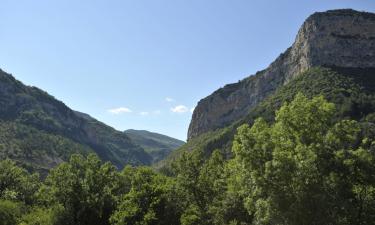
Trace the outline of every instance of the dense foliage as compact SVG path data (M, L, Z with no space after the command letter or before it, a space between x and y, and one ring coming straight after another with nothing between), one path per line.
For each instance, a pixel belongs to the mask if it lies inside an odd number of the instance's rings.
M79 153L85 155L87 154L92 150L87 146L82 145L60 135L54 135L20 123L14 122L0 121L0 159L10 158L22 165L22 167L29 169L27 170L38 171L43 176L45 176L49 169L64 160L64 161L68 160L71 155L75 153Z
M275 123L271 125L267 124L263 119L258 119L251 128L247 124L240 128L234 142L233 150L235 153L234 164L240 170L237 188L241 186L244 196L244 203L247 210L253 217L253 223L259 224L373 224L375 212L375 151L374 123L362 123L352 120L343 120L333 123L334 105L325 101L322 97L317 97L310 101L300 93L292 103L283 105L276 114Z
M333 68L315 67L304 72L283 86L279 88L272 94L267 97L254 108L250 110L246 117L227 126L222 128L207 132L193 139L176 151L173 152L167 159L160 162L156 167L166 170L166 173L171 173L170 169L171 163L177 159L185 152L198 149L204 152L204 157L208 158L215 149L220 149L226 158L231 158L232 154L231 150L235 134L238 128L244 123L253 124L256 119L261 117L268 122L273 122L275 117L276 110L280 108L284 102L291 102L297 93L301 93L310 98L320 95L324 96L325 98L336 105L335 120L346 119L354 119L360 121L370 120L375 121L375 68L341 68L337 67Z
M127 135L104 124L85 114L77 112L69 108L62 102L56 99L47 93L35 87L26 86L11 75L0 70L0 159L10 158L22 164L29 169L43 173L52 168L63 161L67 161L73 153L79 153L85 155L89 152L97 154L102 160L111 162L120 169L127 165L150 165L152 157L140 147L133 143Z
M205 152L198 149L184 154L173 164L173 177L168 177L145 167L127 167L119 172L109 163L102 163L97 156L91 154L86 157L74 154L69 161L51 170L46 179L41 181L36 174L30 174L10 160L0 161L0 224L45 225L179 225L226 225L255 224L276 225L375 224L375 125L370 119L361 121L346 119L338 120L335 105L325 100L322 96L309 99L300 93L289 103L284 103L276 113L273 122L268 122L262 118L256 119L253 125L245 124L239 128L233 143L233 158L227 161L220 151L214 151L206 161Z
M135 130L131 129L124 132L134 143L142 147L152 158L152 163L156 163L165 158L173 151L186 143L182 141L174 138L173 138L160 134L143 130Z

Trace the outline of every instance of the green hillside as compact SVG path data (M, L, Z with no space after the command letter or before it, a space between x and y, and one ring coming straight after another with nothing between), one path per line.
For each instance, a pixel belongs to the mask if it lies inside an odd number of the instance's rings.
M127 135L108 126L84 114L72 110L63 103L38 88L27 86L18 81L12 76L0 70L0 155L1 159L8 158L14 159L21 164L25 165L29 168L40 170L46 170L52 168L61 162L67 160L73 152L77 152L85 154L88 152L95 152L102 160L111 162L119 168L121 168L128 164L137 165L149 165L153 159L143 149L132 142Z
M103 163L94 153L85 156L75 154L67 161L50 170L45 180L39 180L37 174L31 174L10 160L0 160L0 223L6 225L42 224L47 225L133 225L140 224L171 225L271 225L332 224L349 225L356 224L375 225L375 123L366 121L348 120L338 120L339 109L322 96L309 98L299 92L290 102L285 102L277 111L272 123L258 117L251 126L247 124L240 126L234 138L232 149L233 158L227 161L219 151L214 151L208 159L200 149L183 153L173 165L172 171L177 176L166 176L148 167L127 167L120 172L110 163ZM330 70L319 70L324 75L331 74Z
M163 159L167 156L174 150L180 147L186 143L182 141L165 135L156 133L143 130L136 130L130 129L125 131L125 134L136 144L142 147L145 151L151 155L153 159L153 163L158 162Z
M205 133L191 140L173 153L164 160L158 163L156 167L163 170L168 170L172 162L179 158L183 152L196 151L202 151L208 158L215 149L220 149L226 158L231 158L231 150L233 138L237 128L244 123L252 124L256 118L261 117L267 121L272 122L274 118L276 110L286 101L291 101L298 92L302 93L308 97L323 95L329 101L335 103L337 108L336 115L336 119L341 119L350 118L358 120L362 120L375 121L375 68L331 68L315 67L301 74L295 79L280 88L250 111L246 117L226 127Z

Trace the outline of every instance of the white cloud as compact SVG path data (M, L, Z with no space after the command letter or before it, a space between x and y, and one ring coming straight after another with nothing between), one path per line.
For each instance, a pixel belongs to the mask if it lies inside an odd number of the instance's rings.
M166 96L165 101L170 102L174 102L175 100L173 98L167 97Z
M133 111L126 107L118 107L120 108L116 108L110 109L108 111L109 113L117 115L125 113L130 113Z
M141 116L145 116L149 115L149 112L144 111L139 113Z
M155 110L154 109L153 114L158 115L162 114L161 113L161 110Z
M171 111L175 113L185 113L189 111L188 107L187 107L184 105L177 105L179 106L174 106L176 107L171 108Z
M194 107L190 109L190 112L193 113L195 109L195 107Z

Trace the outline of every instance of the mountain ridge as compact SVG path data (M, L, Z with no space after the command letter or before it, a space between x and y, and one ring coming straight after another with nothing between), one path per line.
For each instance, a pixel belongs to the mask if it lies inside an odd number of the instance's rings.
M286 84L296 76L309 68L317 66L358 67L360 68L375 67L375 34L375 14L367 12L361 12L349 9L342 9L315 13L306 19L298 32L294 44L283 53L265 69L236 83L227 85L219 89L212 94L199 101L198 105L195 109L193 115L189 128L188 135L189 140L203 133L223 127L243 117L255 106L278 88Z
M144 130L129 129L123 132L128 135L133 142L142 147L145 151L151 155L153 159L153 163L157 163L169 155L171 152L185 144L186 143L175 138L169 137L170 136Z
M79 147L78 153L91 152L95 152L102 160L111 162L119 168L129 164L136 165L151 165L152 157L139 146L133 143L127 135L120 131L118 131L86 114L75 111L71 109L63 103L39 88L25 85L13 77L12 75L0 70L0 115L1 125L8 126L23 127L27 127L27 130L38 133L42 136L46 136L48 140L55 136L64 143L71 143ZM9 145L5 139L0 141L9 151L14 153L17 148L18 154L4 154L1 158L12 158L19 161L30 162L36 161L43 162L42 157L47 162L57 162L55 163L47 163L42 168L47 169L56 166L58 162L67 160L68 156L61 153L62 150L55 146L57 151L53 160L48 160L49 155L38 154L38 149L46 149L47 143L38 143L39 147L30 149L34 153L33 158L28 159L25 154L26 149L25 142L31 142L32 140L23 140L15 129L13 134L8 134L21 143L16 147ZM11 132L11 129L4 129L4 132ZM80 149L86 149L84 152Z
M178 160L184 153L191 152L202 152L205 158L209 158L212 152L219 149L226 159L232 158L232 142L237 131L237 128L244 124L253 124L256 119L261 117L267 122L272 123L275 116L275 111L279 109L284 103L292 101L297 94L301 93L307 97L312 98L316 96L322 96L336 105L337 113L335 116L338 119L352 119L366 123L372 126L375 122L375 68L363 68L313 67L304 72L285 85L280 87L273 93L268 96L255 107L250 110L245 116L227 126L204 133L190 140L180 148L173 152L165 159L153 166L166 174L170 174L174 162Z

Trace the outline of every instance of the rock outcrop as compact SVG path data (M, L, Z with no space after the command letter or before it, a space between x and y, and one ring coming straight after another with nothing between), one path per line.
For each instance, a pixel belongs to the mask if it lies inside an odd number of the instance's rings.
M375 68L375 13L360 12L349 9L343 10L333 10L319 13L315 13L306 20L300 29L293 45L282 54L266 69L237 83L228 85L214 92L214 93L200 101L195 109L189 129L188 134L188 140L201 134L227 125L243 117L255 106L266 97L271 94L279 87L286 84L304 71L312 67L317 66L352 67L363 68Z

